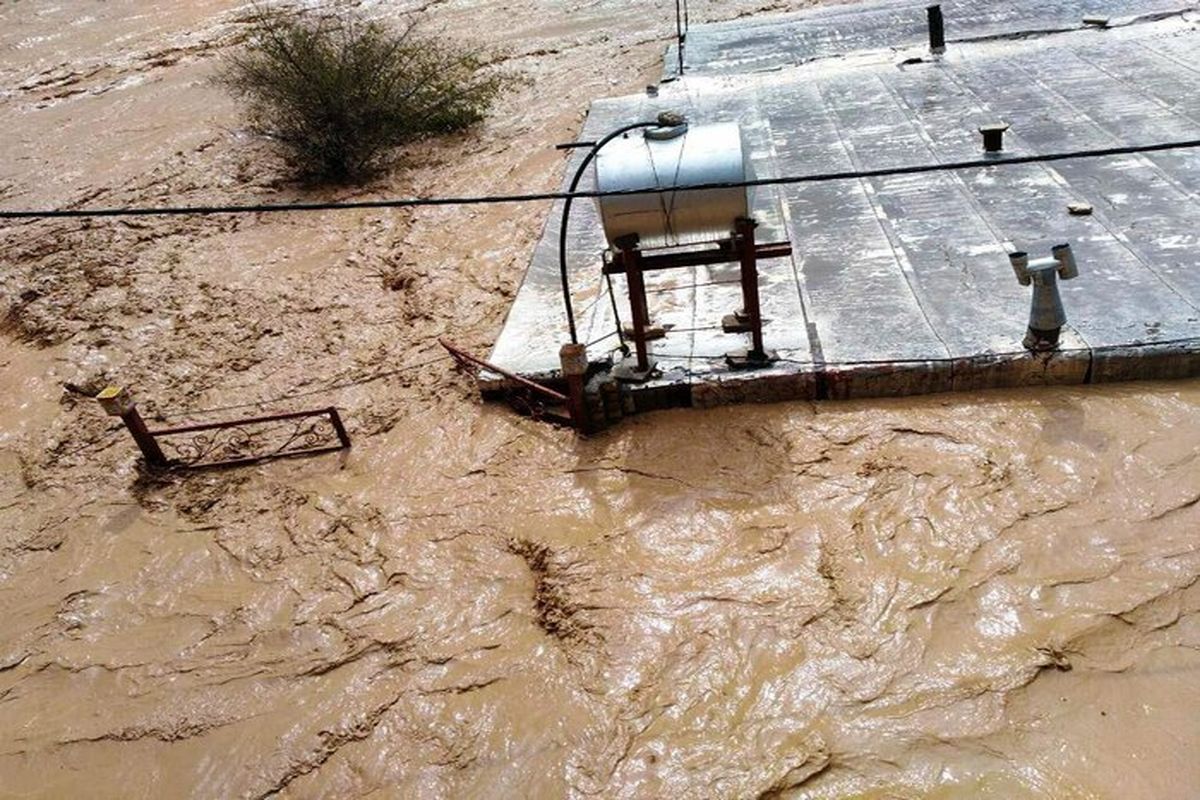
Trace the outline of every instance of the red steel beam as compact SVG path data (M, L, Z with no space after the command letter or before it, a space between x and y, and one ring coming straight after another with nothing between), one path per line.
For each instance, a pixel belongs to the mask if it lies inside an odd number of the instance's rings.
M517 375L477 357L455 346L444 339L439 339L439 343L455 358L496 373L522 386L562 404L568 404L570 400L567 396L540 384Z
M641 255L640 260L641 271L645 272L658 270L725 263L732 263L740 261L741 255L737 249L710 249L657 255ZM792 247L789 241L757 245L755 249L755 258L762 259L785 257L792 254ZM612 261L604 265L603 274L625 274L624 255L620 250L614 256Z

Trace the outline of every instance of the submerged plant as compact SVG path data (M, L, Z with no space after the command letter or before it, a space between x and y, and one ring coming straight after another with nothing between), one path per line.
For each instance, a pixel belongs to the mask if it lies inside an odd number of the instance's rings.
M513 77L486 68L486 54L469 47L422 33L411 18L397 30L348 10L331 14L311 10L258 7L253 15L248 46L229 57L220 81L246 102L250 127L279 143L290 163L305 177L336 182L358 182L376 170L394 148L428 135L462 130L481 120L499 95L513 82Z

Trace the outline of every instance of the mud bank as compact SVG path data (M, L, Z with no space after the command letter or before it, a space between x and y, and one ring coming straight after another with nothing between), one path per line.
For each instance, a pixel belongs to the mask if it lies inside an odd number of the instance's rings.
M590 441L478 404L468 379L434 358L440 335L482 352L495 335L542 223L544 207L287 217L17 224L0 227L0 380L10 410L0 425L0 797L972 797L1185 798L1198 791L1200 598L1200 382L960 395L874 403L793 404L651 414ZM0 166L3 207L135 202L280 201L313 195L289 183L263 145L240 133L234 107L209 83L218 53L238 40L242 10L231 3L20 3L0 8L0 138L14 145ZM453 33L490 32L513 68L532 78L480 131L409 154L410 166L360 195L552 189L563 164L551 145L573 138L590 97L633 91L655 78L672 25L667 5L451 2L427 10ZM131 444L84 394L110 378L132 385L152 420L213 419L201 410L308 393L265 408L338 404L356 444L346 455L161 481L139 474ZM765 9L742 3L692 3L692 18L716 19Z

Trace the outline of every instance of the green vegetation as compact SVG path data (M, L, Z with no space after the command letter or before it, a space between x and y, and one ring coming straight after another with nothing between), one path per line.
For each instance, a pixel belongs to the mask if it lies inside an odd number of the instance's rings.
M462 130L481 120L498 96L514 82L512 77L486 68L486 54L456 43L424 35L411 20L397 30L349 11L334 14L258 7L252 20L249 45L229 58L221 82L246 101L250 127L277 142L292 165L304 178L342 183L361 181L383 165L393 148L427 136Z

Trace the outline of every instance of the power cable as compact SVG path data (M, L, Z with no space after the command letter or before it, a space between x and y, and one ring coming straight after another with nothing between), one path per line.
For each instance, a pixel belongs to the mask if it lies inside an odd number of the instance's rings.
M105 449L117 440L118 436L125 431L124 426L117 426L96 437L60 455L63 457L71 457L85 451L92 452L98 452Z
M646 294L657 294L713 286L738 284L742 283L740 279L731 279L729 280L717 280L670 286L658 287L646 290Z
M195 409L168 416L156 415L157 418L169 421L204 416L227 411L249 408L259 408L296 399L329 393L354 386L362 385L428 366L452 358L448 353L421 362L369 375L363 378L337 383L335 378L335 383L315 389L262 400L201 409Z
M629 351L625 339L617 302L613 287L612 277L610 273L605 273L608 295L610 299L615 326L615 333L619 342L619 348L623 354L628 355Z
M545 192L505 195L473 195L442 197L418 197L360 201L271 204L18 210L0 210L0 219L42 219L241 214L390 209L437 206L508 204L583 199L775 186L910 175L1053 162L1066 160L1140 154L1200 147L1200 139L1187 140L1022 156L1006 156L941 163L863 170L841 171L738 181L600 191Z
M586 344L586 347L590 348L614 336L618 336L618 331L614 330L597 338Z

